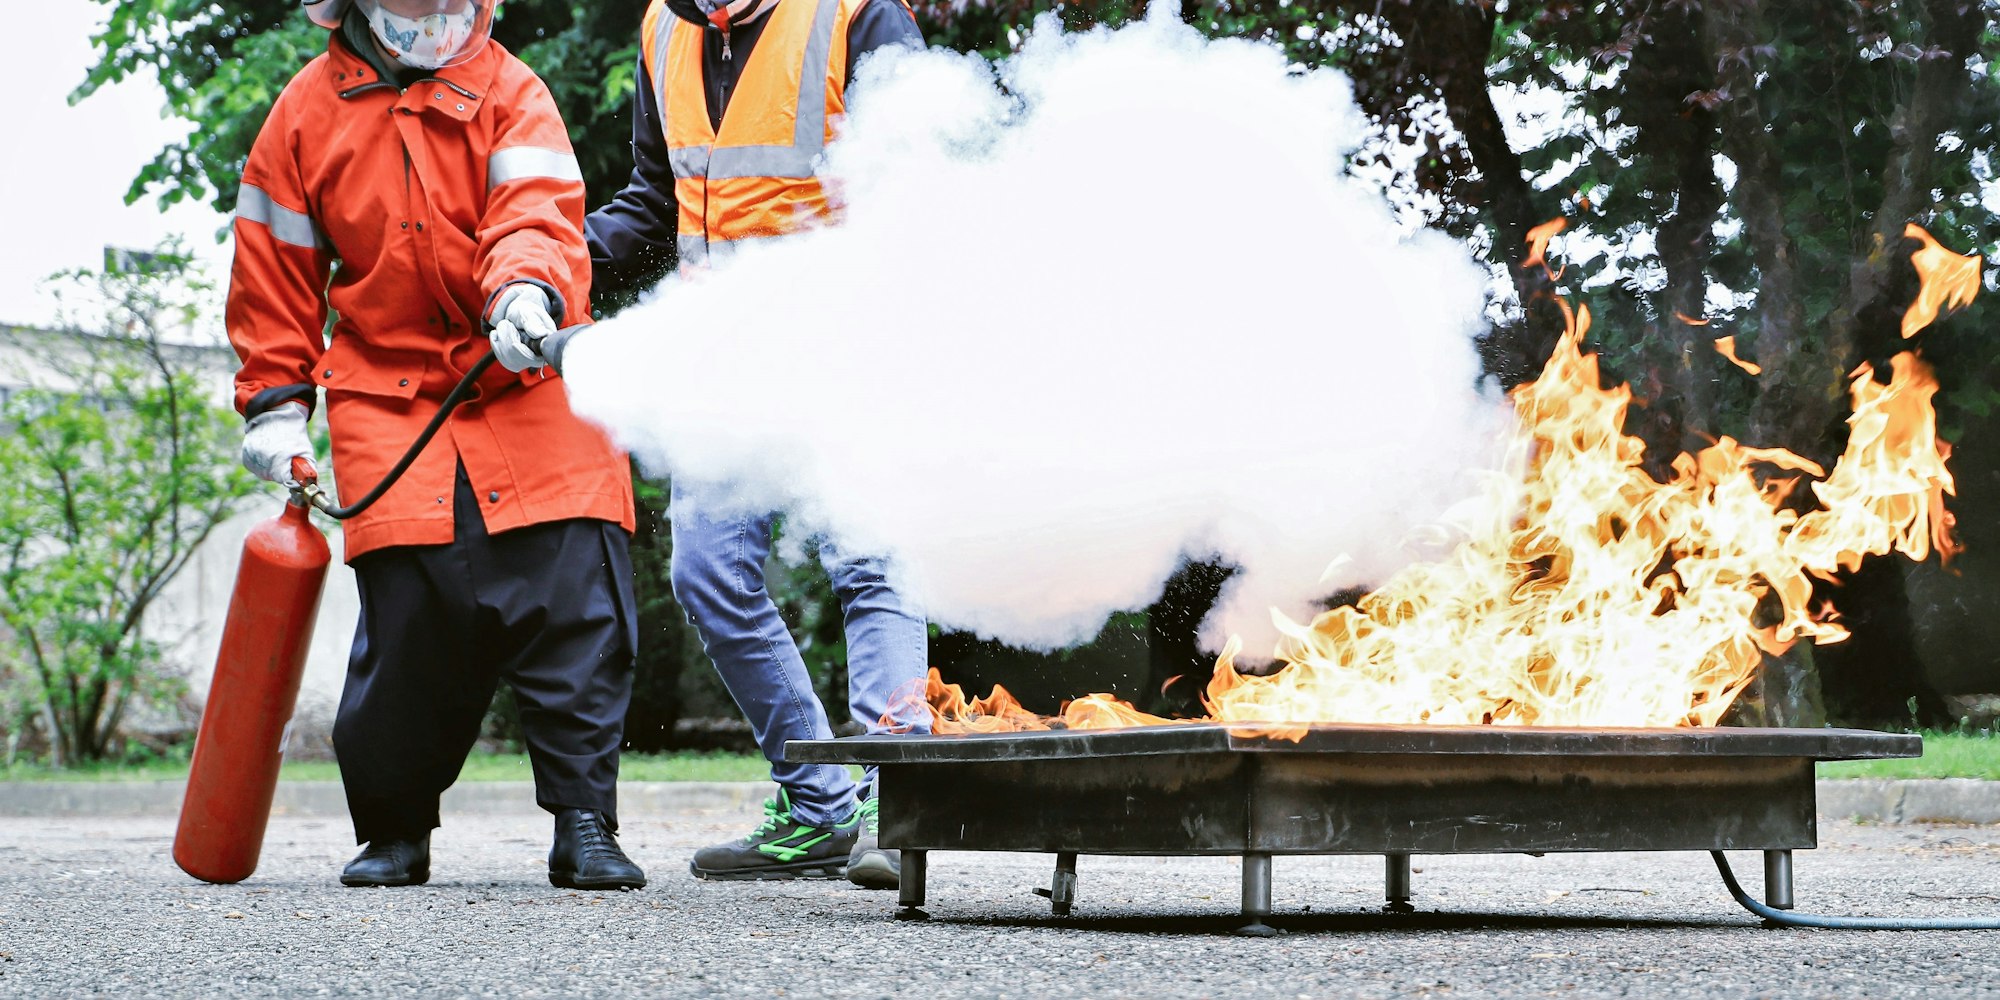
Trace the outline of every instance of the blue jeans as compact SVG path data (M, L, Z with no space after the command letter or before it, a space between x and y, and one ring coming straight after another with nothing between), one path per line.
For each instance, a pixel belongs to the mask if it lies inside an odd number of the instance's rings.
M670 509L673 546L670 573L674 596L687 613L727 689L746 716L775 780L788 791L795 821L822 827L846 820L855 804L856 785L843 765L786 763L783 754L786 741L833 738L832 728L797 647L766 588L764 567L772 545L773 514L702 509L703 489L674 485ZM821 543L819 556L843 609L852 713L872 734L890 731L929 732L929 713L922 700L927 671L927 625L919 609L896 591L877 558L847 558L830 543Z

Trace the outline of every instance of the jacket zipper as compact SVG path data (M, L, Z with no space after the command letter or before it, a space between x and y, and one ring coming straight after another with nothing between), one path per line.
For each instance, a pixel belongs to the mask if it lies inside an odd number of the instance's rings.
M721 55L723 75L719 83L719 101L712 127L719 132L721 120L724 115L732 97L735 74L733 66L733 56L730 44L730 33L724 29L721 33L722 43Z

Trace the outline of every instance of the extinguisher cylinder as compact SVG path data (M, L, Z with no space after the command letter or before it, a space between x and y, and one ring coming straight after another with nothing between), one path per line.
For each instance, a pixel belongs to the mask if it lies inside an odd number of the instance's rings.
M199 727L173 852L176 863L191 876L213 883L235 883L249 877L256 869L276 787L286 729L293 714L330 558L327 539L310 523L308 507L292 501L281 515L257 525L246 538L204 713Z

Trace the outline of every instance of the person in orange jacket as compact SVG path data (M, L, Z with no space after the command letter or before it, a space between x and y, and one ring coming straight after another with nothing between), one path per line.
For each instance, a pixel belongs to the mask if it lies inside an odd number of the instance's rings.
M396 484L372 507L345 523L345 556L355 571L362 609L333 736L360 853L340 875L347 886L411 885L428 880L430 831L439 825L439 796L457 777L501 676L513 686L541 805L557 817L548 877L559 887L643 887L646 876L616 845L616 780L637 635L627 543L634 523L628 460L599 430L570 413L564 385L538 362L534 339L588 319L590 261L583 230L584 186L563 122L543 81L488 35L498 0L303 0L311 18L332 31L327 51L310 62L279 95L243 169L226 325L241 362L234 399L247 421L243 462L263 479L289 483L294 459L314 457L307 421L323 388L341 495L358 494L379 482L456 384L490 347L500 360Z

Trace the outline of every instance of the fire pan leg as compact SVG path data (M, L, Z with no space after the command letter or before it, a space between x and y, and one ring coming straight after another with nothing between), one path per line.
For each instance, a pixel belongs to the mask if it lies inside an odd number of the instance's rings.
M1052 915L1059 917L1070 915L1077 891L1077 878L1076 869L1078 856L1076 852L1058 852L1051 885L1047 890L1036 889L1036 893L1050 898Z
M1407 853L1385 853L1385 912L1408 913L1415 911L1411 902L1411 855Z
M1272 912L1272 856L1267 853L1251 853L1242 856L1242 913L1247 923L1236 931L1241 935L1261 937L1273 936L1278 932L1263 921Z
M1765 901L1771 908L1787 910L1794 908L1794 894L1792 854L1791 850L1767 850L1763 852L1764 866Z
M899 908L895 915L896 920L925 920L930 916L921 908L925 902L925 884L927 869L927 852L922 850L906 850L902 851L899 884Z

